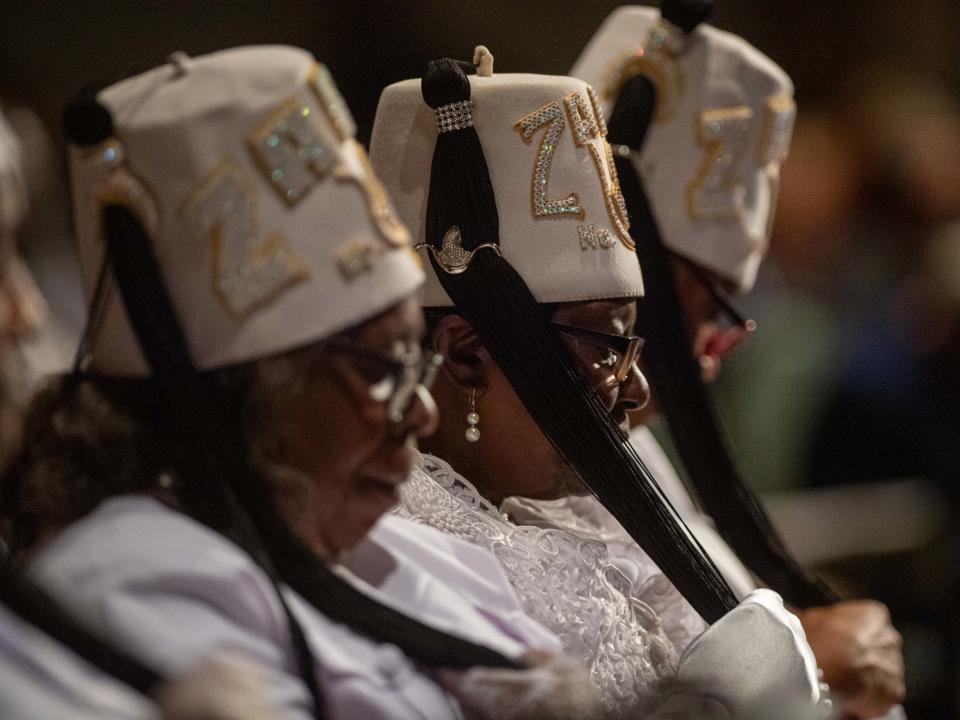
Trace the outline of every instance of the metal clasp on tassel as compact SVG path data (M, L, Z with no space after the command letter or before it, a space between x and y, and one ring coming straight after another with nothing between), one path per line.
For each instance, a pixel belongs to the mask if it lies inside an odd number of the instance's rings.
M447 230L443 238L442 247L439 251L432 245L428 243L420 243L414 246L415 251L425 247L437 263L447 274L460 274L467 270L469 265L476 253L483 249L492 249L498 256L502 256L499 246L493 243L483 243L471 251L463 249L461 232L458 226L454 225Z

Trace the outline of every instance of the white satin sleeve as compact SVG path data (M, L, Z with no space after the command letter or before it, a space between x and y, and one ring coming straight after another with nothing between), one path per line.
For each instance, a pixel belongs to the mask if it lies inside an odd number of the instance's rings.
M181 675L205 660L227 656L245 661L260 669L265 704L274 710L274 720L306 720L313 717L312 703L298 673L284 612L267 577L242 550L192 520L148 498L133 496L108 500L91 515L67 529L39 554L30 568L33 577L92 626L170 676ZM458 714L454 701L432 678L420 670L396 646L374 643L322 615L287 588L284 595L303 630L315 658L327 716L333 720L352 718L454 719Z
M489 550L422 524L394 515L383 517L363 541L340 558L340 564L366 584L365 590L407 614L444 631L492 648L509 657L516 658L532 651L554 654L562 651L562 645L556 635L526 614L501 564Z
M159 720L155 707L113 679L104 675L41 632L0 607L0 717L4 720L34 720L38 718L70 718L74 720Z
M820 720L830 715L830 705L822 698L815 660L798 619L784 608L781 598L770 590L762 589L754 592L690 644L681 658L677 675L661 705L649 720Z

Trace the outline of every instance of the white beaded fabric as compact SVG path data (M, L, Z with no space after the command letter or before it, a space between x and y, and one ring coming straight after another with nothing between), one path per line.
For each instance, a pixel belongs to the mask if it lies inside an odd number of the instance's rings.
M476 489L441 459L422 454L407 483L402 486L400 506L394 512L491 550L501 563L527 614L559 636L566 654L584 664L599 692L608 717L641 717L658 706L669 681L676 675L677 655L655 610L637 594L631 595L626 577L609 561L605 545L564 530L516 525L480 496Z
M706 630L708 626L689 603L636 542L593 496L583 497L570 497L552 501L536 501L515 497L507 498L501 506L515 521L538 527L545 527L568 530L583 538L588 538L603 543L613 564L622 570L629 583L629 595L640 598L657 613L666 634L680 655L692 640Z

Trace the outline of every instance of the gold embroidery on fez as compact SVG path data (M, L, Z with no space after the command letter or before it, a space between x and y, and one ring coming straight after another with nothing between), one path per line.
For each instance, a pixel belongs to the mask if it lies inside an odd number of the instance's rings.
M580 93L575 91L570 93L563 98L564 103L573 133L575 144L579 147L583 147L590 140L601 136L601 131L594 112L588 107L586 102Z
M340 163L334 171L334 177L339 181L352 182L358 185L364 194L371 217L376 227L388 245L395 247L410 246L412 241L410 233L397 214L384 187L371 166L365 150L356 140L349 138L342 146Z
M601 101L595 89L591 85L587 85L587 91L594 113L599 132L602 137L606 137L608 132Z
M324 65L318 63L312 68L309 79L309 84L319 101L339 140L343 142L356 137L356 124L347 104L337 88L332 76Z
M775 164L778 168L786 159L788 155L795 122L796 110L796 105L792 97L788 95L776 95L767 99L763 134L759 152L759 165L764 166Z
M256 206L257 200L256 191L247 175L232 161L224 160L205 177L184 203L183 213L193 227L196 235L210 241L213 257L213 287L231 313L242 318L273 300L290 287L310 278L310 268L288 247L283 235L276 231L261 242L257 234Z
M529 145L533 136L540 127L547 126L539 144L533 172L531 188L531 203L534 218L553 217L573 217L582 220L584 216L584 210L579 203L579 198L576 192L572 192L564 198L551 200L547 198L549 175L557 144L560 140L564 129L563 112L558 102L553 101L521 118L513 127L519 132L523 141Z
M753 111L748 106L738 106L729 108L709 109L701 111L697 137L698 142L705 147L705 157L699 169L687 189L688 212L693 219L711 219L738 216L744 200L745 186L739 175L742 170L754 117Z
M767 204L767 217L761 228L759 223L750 224L747 218L741 218L754 242L763 242L771 236L775 214L773 211L776 206L780 184L780 168L788 155L794 128L796 113L796 103L790 95L783 94L769 97L766 102L766 109L764 125L759 153L759 162L763 168L763 172L769 184L769 196Z
M285 203L291 207L297 205L324 176L337 160L336 148L324 141L308 104L299 97L294 97L281 104L268 119L249 134L247 142L256 164Z
M588 85L587 89L604 147L604 158L608 172L609 181L605 181L604 192L608 213L621 241L631 251L635 250L635 244L629 233L630 226L628 213L610 145L606 140L607 130L603 109L598 96L593 87ZM594 159L597 164L599 160L594 154Z
M367 239L356 239L346 243L336 250L338 268L345 280L350 281L359 275L371 270L377 256L383 253L379 250Z
M629 221L625 203L610 148L605 138L607 130L602 108L592 87L586 86L591 104L587 104L580 92L572 92L564 97L564 102L574 135L574 141L578 147L587 146L595 165L609 218L621 241L631 251L636 247L629 234Z
M608 215L621 242L630 250L635 250L635 245L629 233L629 223L624 200L609 145L605 139L599 137L587 145L601 183L602 192Z
M101 212L104 205L113 204L125 206L135 213L149 235L156 238L160 227L160 214L155 195L145 181L130 172L125 163L126 157L125 148L119 139L112 137L95 146L79 150L82 179L79 192L89 193L82 204L84 213L88 213L87 222L102 242Z
M608 177L604 180L607 184L604 190L604 195L608 214L621 241L631 251L635 250L635 244L629 232L630 225L628 212L616 168L611 147L605 138L600 140L604 149L604 158L608 172ZM594 153L595 163L600 163L599 157Z
M616 101L626 81L638 75L644 75L650 80L656 91L656 106L654 116L654 123L662 123L674 116L679 107L685 84L681 65L678 58L665 50L647 48L638 46L625 50L613 59L607 72L602 92L603 99L612 103Z

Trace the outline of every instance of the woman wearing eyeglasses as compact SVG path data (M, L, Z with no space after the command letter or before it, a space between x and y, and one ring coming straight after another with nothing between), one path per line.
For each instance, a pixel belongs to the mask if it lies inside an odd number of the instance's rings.
M78 720L272 720L272 714L264 708L259 674L242 663L210 662L191 667L175 677L165 677L126 651L122 644L112 643L90 630L9 562L6 546L0 542L0 716L6 720L34 720L38 718L68 718ZM19 252L17 234L28 213L29 197L22 167L23 150L16 135L0 111L0 305L3 309L0 336L0 466L6 467L17 450L25 409L20 401L28 384L19 363L10 361L22 351L21 344L44 325L44 300Z
M789 150L796 109L791 79L769 58L741 38L704 23L713 2L700 0L663 0L662 9L624 6L610 15L585 48L571 73L595 84L610 111L609 129L649 291L637 306L650 348L643 362L654 386L654 402L632 420L647 423L660 410L699 502L695 502L650 431L640 424L631 435L635 448L655 472L667 496L712 556L739 597L751 592L758 579L782 595L799 616L824 675L845 715L853 718L900 717L904 689L904 666L900 638L884 605L870 600L844 600L792 556L740 475L706 384L717 378L724 355L756 327L735 310L730 296L749 292L765 255L776 204L781 165ZM525 516L553 526L573 525L589 536L602 537L637 587L646 582L649 559L617 521L591 498L575 498L562 507L540 508L524 502ZM687 640L681 628L667 628L681 649Z
M34 402L23 453L4 481L4 514L11 550L35 579L85 621L164 673L176 674L202 658L230 654L258 668L275 718L591 717L593 694L581 668L559 656L557 639L523 613L497 562L485 551L397 517L381 518L392 506L416 456L415 443L434 429L437 411L428 390L440 359L419 349L424 323L415 295L424 277L402 226L353 135L352 119L325 68L296 48L266 46L233 49L194 59L176 54L168 64L77 101L65 112L81 256L91 315L74 372Z
M675 518L626 442L626 411L642 408L649 391L635 363L642 343L633 333L636 300L643 290L598 102L591 87L571 78L493 73L490 53L480 46L474 59L478 75L467 78L464 64L445 59L430 63L424 78L393 84L380 96L370 156L430 265L424 294L430 346L446 358L434 388L442 420L401 495L400 513L494 551L528 612L559 635L566 654L587 665L608 717L814 717L819 694L813 662L796 620L787 614L777 596L764 591L738 606L729 588ZM571 532L519 525L497 508L508 495L548 499L593 492L625 525L711 626L679 661L663 629L659 609L684 602L662 576L640 593L630 594L628 581L609 560L604 545Z

